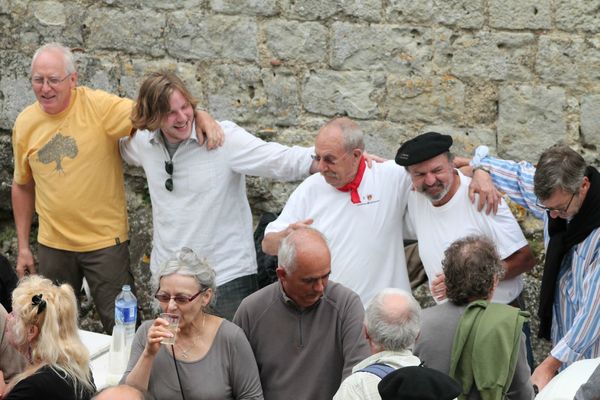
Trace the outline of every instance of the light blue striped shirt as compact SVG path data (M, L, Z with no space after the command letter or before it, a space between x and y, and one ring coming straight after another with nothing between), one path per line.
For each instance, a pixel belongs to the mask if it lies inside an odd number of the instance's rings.
M600 356L600 228L597 228L583 241L571 249L564 258L555 294L552 327L552 342L554 346L550 354L564 363L563 368L575 361L581 359L595 358ZM548 217L546 212L536 205L537 198L533 192L535 167L529 163L524 161L518 163L485 156L480 165L490 169L494 184L514 201L529 210L531 214L544 221L544 241L547 248L549 238L547 229Z

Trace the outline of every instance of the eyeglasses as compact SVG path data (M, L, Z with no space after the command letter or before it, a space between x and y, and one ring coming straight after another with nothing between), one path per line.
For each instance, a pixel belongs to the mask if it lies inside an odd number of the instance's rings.
M174 296L172 296L166 293L161 293L157 292L154 296L159 302L164 303L168 303L172 298L177 304L181 305L189 303L195 299L201 294L207 291L209 289L207 288L202 288L199 292L192 296L188 296L179 294Z
M311 158L318 163L322 161L326 164L330 165L334 165L346 157L349 153L345 153L343 156L338 159L337 160L334 156L328 155L326 155L322 157L320 155L314 154L311 155Z
M171 176L165 180L165 187L169 192L173 191L174 186L172 177L174 169L173 162L171 161L165 161L165 171Z
M576 191L575 193L573 193L566 207L562 208L563 209L551 208L547 207L540 203L539 200L536 202L537 206L550 213L555 212L553 213L563 214L567 212L572 202L574 197L577 193Z
M71 72L64 77L65 78L52 77L46 78L38 76L35 76L31 78L31 84L34 86L38 87L42 87L43 86L45 82L51 87L54 88L56 87L70 76L71 76Z

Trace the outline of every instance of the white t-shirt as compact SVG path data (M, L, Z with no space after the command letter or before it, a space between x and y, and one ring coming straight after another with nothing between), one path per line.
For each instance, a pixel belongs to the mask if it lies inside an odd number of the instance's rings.
M363 178L358 189L362 202L354 205L349 192L342 192L327 183L320 174L313 175L300 184L290 197L278 219L268 225L264 234L282 231L292 223L309 218L314 220L312 226L324 234L328 241L332 257L331 269L331 279L342 284L358 293L364 305L382 289L388 287L395 287L410 291L404 251L402 225L407 199L406 194L410 187L410 178L405 170L391 161L382 164L374 163L372 168L366 167Z
M528 244L517 222L506 203L502 200L496 215L479 212L468 196L468 189L471 179L458 172L456 179L460 179L460 185L456 193L448 203L435 208L428 197L415 191L410 191L408 203L409 217L418 240L419 253L430 283L438 273L442 273L442 261L447 247L456 240L469 235L485 235L494 242L501 259L505 259L515 252ZM516 298L522 292L523 284L521 275L507 280L502 280L496 289L492 301L507 304Z
M230 121L219 123L226 134L223 146L214 150L207 150L206 146L199 145L194 131L189 139L182 142L173 156L173 192L165 189L165 180L170 177L165 170L165 161L170 159L159 131L139 131L131 138L121 139L120 149L123 159L129 164L143 167L146 175L152 204L153 224L153 244L150 267L153 273L162 262L167 260L184 246L193 249L200 258L205 258L215 270L217 287L234 279L256 273L257 267L253 235L252 217L246 194L245 174L284 180L298 180L307 176L310 168L312 148L288 147L272 142L264 142Z

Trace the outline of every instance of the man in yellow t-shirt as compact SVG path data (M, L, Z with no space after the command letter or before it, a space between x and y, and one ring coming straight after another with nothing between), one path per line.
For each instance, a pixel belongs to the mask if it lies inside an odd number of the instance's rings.
M31 84L37 100L18 115L13 130L13 148L15 163L12 191L12 201L18 240L17 274L37 273L29 243L29 238L34 206L39 218L38 244L39 273L57 282L67 282L78 290L85 276L105 330L110 333L114 324L114 301L124 284L133 284L129 263L127 214L124 189L124 181L118 141L132 132L130 117L133 102L105 92L78 86L71 50L57 43L50 43L38 49L33 58L31 69Z

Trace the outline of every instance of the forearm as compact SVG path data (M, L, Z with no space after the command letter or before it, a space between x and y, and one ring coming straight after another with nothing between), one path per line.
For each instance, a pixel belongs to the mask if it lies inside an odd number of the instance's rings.
M35 204L35 185L33 180L24 185L20 185L13 181L11 193L13 212L17 234L18 244L19 250L24 249L29 249L29 238L31 230L31 225Z
M529 246L528 245L518 250L507 258L502 261L502 265L505 271L503 279L504 280L513 278L523 273L531 271L535 265L536 260Z
M540 390L547 385L550 381L556 374L562 363L561 361L550 355L534 370L531 379L532 383L537 386Z
M286 237L288 233L287 229L277 232L272 232L265 235L261 244L262 245L262 249L264 253L269 255L276 256L278 252L281 241Z

